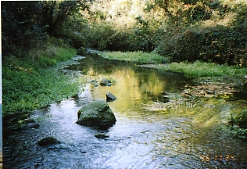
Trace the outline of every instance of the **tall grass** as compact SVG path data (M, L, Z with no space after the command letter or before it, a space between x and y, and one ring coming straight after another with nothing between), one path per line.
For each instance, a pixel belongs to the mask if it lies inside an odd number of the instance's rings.
M29 54L30 59L31 58L33 58L34 61L37 62L39 67L45 67L54 66L58 64L58 62L64 61L70 59L71 57L76 55L76 50L72 48L67 47L65 48L55 46L51 45L49 45L46 50L42 50L36 51L38 50L32 51Z

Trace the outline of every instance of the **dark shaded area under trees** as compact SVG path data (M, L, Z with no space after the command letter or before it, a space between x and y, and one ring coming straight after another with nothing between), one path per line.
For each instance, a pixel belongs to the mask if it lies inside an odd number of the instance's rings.
M67 29L64 31L66 27L65 25L72 20L71 16L72 17L78 16L80 10L84 10L88 7L85 1L29 1L15 2L1 2L2 10L1 9L2 19L2 27L3 59L9 55L17 57L23 57L27 55L30 50L35 49L45 49L49 43L55 40L51 37L60 38L65 42L75 47L79 47L74 45L74 40L72 36L69 37L65 34L71 34L74 30ZM80 41L76 43L81 43L80 46L83 45Z

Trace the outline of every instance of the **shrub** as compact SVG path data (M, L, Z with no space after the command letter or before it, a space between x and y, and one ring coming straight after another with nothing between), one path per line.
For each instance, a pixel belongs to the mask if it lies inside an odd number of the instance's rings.
M238 138L242 139L247 140L247 110L242 110L244 111L241 111L238 115L234 117L232 116L230 121L228 122L233 126L234 124L238 126L240 128L235 128L236 134L234 135Z
M246 50L247 32L243 30L243 26L235 27L231 28L222 26L217 26L219 27L200 29L202 30L187 30L178 34L167 40L166 44L163 48L159 48L158 53L162 53L163 55L167 55L171 56L173 61L187 61L192 62L196 60L204 61L209 62L215 62L221 64L236 65L247 66L246 61Z

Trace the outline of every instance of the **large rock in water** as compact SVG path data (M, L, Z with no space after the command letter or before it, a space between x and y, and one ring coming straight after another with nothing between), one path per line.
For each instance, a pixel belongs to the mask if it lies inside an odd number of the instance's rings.
M107 129L115 124L116 120L115 116L109 106L106 101L102 100L99 100L92 102L82 107L78 112L78 119L76 123L82 125L86 126L90 126L94 128L101 129Z

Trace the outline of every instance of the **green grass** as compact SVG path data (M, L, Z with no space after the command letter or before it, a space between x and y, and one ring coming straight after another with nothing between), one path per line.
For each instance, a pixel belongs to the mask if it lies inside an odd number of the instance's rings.
M188 63L182 62L178 63L174 62L167 65L162 64L158 65L151 65L151 67L163 70L168 70L173 72L182 73L187 77L192 78L206 77L221 76L233 76L242 77L247 74L247 68L240 68L235 66L217 65L219 64L200 62L201 61L197 61L193 63Z
M56 65L58 62L63 61L72 57L75 56L75 49L66 48L57 48L53 47L55 52L51 58L51 55L47 55L37 56L40 58L31 59L28 57L20 59L21 58L11 57L5 58L3 61L3 78L2 82L3 88L3 115L16 113L29 112L42 107L50 104L54 102L59 101L72 96L78 93L78 86L84 84L85 80L79 78L75 79L75 78L71 76L67 76L50 65Z
M219 76L233 76L242 77L246 75L247 73L247 68L242 68L235 66L219 65L219 64L200 62L201 61L196 61L193 63L181 62L179 63L175 62L169 63L169 59L168 57L164 57L157 54L151 53L146 53L139 51L137 52L99 52L100 56L101 56L110 60L118 60L125 61L134 62L142 64L150 64L148 65L144 65L142 66L154 68L162 70L168 70L173 72L182 73L187 77L190 78L208 77ZM162 64L162 63L166 63L167 64Z
M158 54L152 53L146 53L141 51L137 51L135 52L99 52L100 55L104 58L106 58L110 60L116 60L132 62L139 63L144 63L142 64L151 63L164 63L168 62L169 59Z
M50 66L54 66L58 64L59 62L64 61L65 61L71 58L71 57L76 55L76 50L72 48L66 48L58 47L51 45L44 51L37 51L39 52L37 58L35 58L38 62L39 66L45 67ZM35 52L30 52L30 56L31 55Z

